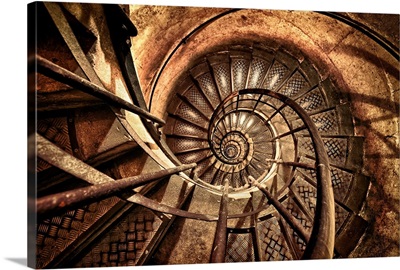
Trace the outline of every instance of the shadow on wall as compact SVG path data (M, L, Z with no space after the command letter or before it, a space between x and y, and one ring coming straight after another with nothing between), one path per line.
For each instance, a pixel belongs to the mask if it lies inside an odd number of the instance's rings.
M354 117L355 125L359 127L365 127L366 130L371 133L391 150L391 153L387 153L383 155L379 154L371 154L365 157L374 158L380 157L383 158L399 158L400 151L397 144L399 139L397 133L388 134L384 134L373 127L371 124L384 121L388 121L394 125L396 124L396 120L399 116L400 104L393 100L388 99L388 97L381 97L351 92L349 94L352 103L368 104L381 109L385 111L385 115L380 115L375 118L362 119L361 117ZM399 81L399 71L398 67L391 64L386 60L379 57L364 49L361 49L351 45L346 45L344 52L352 56L356 55L375 66L376 66L377 70L382 70ZM390 91L398 91L398 84L396 88Z
M354 55L362 57L365 60L374 65L379 69L383 69L384 70L392 76L398 79L399 79L399 71L398 67L394 66L387 61L379 57L364 49L359 48L352 45L342 45L344 49L344 52L351 56L355 56Z

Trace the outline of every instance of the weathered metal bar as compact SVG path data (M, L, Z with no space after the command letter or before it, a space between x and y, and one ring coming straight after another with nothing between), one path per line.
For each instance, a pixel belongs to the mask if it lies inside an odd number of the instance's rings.
M199 124L182 117L178 115L172 113L168 113L168 116L179 121L189 124L189 125L193 125L202 130L207 133L208 129L204 127Z
M268 140L267 142L271 142L284 137L290 135L291 135L295 133L303 130L307 128L305 126L301 126L299 127L284 133L278 135Z
M227 204L228 198L229 180L225 178L223 193L221 197L220 207L219 214L215 236L213 244L211 258L210 263L220 263L225 262L226 251L227 233L227 219L228 211Z
M78 159L62 150L40 135L36 133L37 143L37 155L51 164L76 177L94 185L104 183L115 181L115 180ZM137 193L129 197L123 197L128 201L141 205L152 210L164 213L191 219L200 220L211 222L219 220L217 215L211 215L195 213L190 212L159 203L144 196L138 193ZM240 214L231 215L227 217L228 219L245 217L249 215L254 215L267 208L263 206L256 210Z
M69 89L71 90L66 90L51 92L37 92L36 96L37 100L37 104L36 111L42 114L38 117L43 117L46 113L51 114L55 111L67 110L71 110L79 108L92 107L99 105L104 105L105 102L97 98L75 89Z
M119 5L113 4L103 4L106 19L108 27L109 27L110 39L113 45L114 51L118 61L121 72L131 97L136 105L142 108L147 109L146 103L141 89L135 66L135 64L130 51L131 43L131 37L137 35L137 30L127 14L122 9Z
M162 170L125 178L111 182L72 190L50 195L37 199L37 212L39 215L49 212L67 208L83 202L91 202L97 199L109 197L127 189L143 185L176 173L190 169L197 165L193 163L191 164L187 164L172 168Z
M154 253L157 252L158 248L160 244L163 240L165 236L173 225L176 219L176 216L171 216L169 219L166 214L162 219L162 223L152 238L147 246L145 251L141 254L139 258L137 259L136 266L145 265L147 264L149 260L153 257ZM189 201L195 189L195 186L188 187L186 184L185 193L183 197L176 206L178 210L181 209L185 203Z
M279 227L286 242L289 250L292 255L294 260L300 260L301 258L300 250L287 223L285 222L282 216L278 216L277 219Z
M159 212L172 215L190 219L206 221L207 222L213 222L219 220L219 217L216 215L212 215L190 212L176 208L163 204L157 202L142 195L138 193L126 199L129 201L134 203L139 204L145 207L153 210ZM260 212L268 208L270 205L264 205L256 210L247 212L240 214L228 215L227 218L229 219L233 219L246 217L250 215L255 215Z
M281 159L275 160L277 159L265 159L265 161L271 163L275 163L289 166L301 168L307 169L316 170L316 169L315 165L304 163L296 162L284 161Z
M73 156L65 152L40 135L36 133L37 145L37 155L49 163L76 177L94 185L110 182L114 182L115 180L107 175L99 171ZM160 212L174 215L187 218L208 221L216 221L219 217L215 215L208 215L193 213L162 204L145 197L138 193L137 193L132 196L123 197L130 202L139 204L147 208Z
M287 104L285 103L283 104L274 112L268 117L269 118L265 120L265 123L267 123L274 117L279 113L280 113L281 110L287 106ZM285 102L285 100L282 101Z
M255 111L260 101L263 96L264 95L259 95L259 97L256 102L252 109L250 114L251 116L255 115ZM245 127L250 119L252 118L250 116L246 118L244 122L240 125L240 129L244 129L242 128ZM247 128L246 130L248 130Z
M260 89L247 89L238 91L238 94L257 93L261 94L263 93L280 100L289 106L296 112L307 128L310 134L316 154L316 173L318 182L317 187L317 201L313 228L310 240L303 255L303 259L311 259L332 258L333 256L335 236L335 211L333 191L330 172L329 160L317 127L315 125L305 110L293 100L279 93L268 90Z
M328 186L317 182L317 196L321 195L322 199L317 200L313 229L311 236L312 241L308 244L303 256L304 259L333 258L333 249L335 238L335 213L334 198L332 188L330 170L327 159L327 155L325 151L326 158L324 156L325 161L317 165L316 169L317 177L321 175L321 178L329 180L330 190Z
M98 76L95 71L89 63L84 52L83 51L70 25L63 12L59 3L43 2L50 15L55 25L67 46L70 50L75 59L87 77L91 82L96 84L102 86L101 82Z
M236 107L235 111L238 111L239 103L240 99L238 98L241 96L237 95L236 98Z
M195 107L193 103L189 101L189 99L185 96L179 93L178 93L175 95L187 105L200 114L200 115L204 120L208 122L209 121L209 117L208 117L200 110L196 107Z
M252 111L253 114L256 109L260 101L263 96L264 95L259 95L259 97L256 102L256 103L253 108Z
M84 92L94 96L101 99L105 101L111 105L124 109L136 114L144 118L155 122L161 125L165 125L165 121L153 115L147 111L117 96L103 88L87 80L64 68L60 66L55 64L48 60L38 55L37 57L37 71L42 74L48 76L61 82L69 85Z
M211 148L209 147L203 147L201 148L197 148L193 149L183 150L179 152L175 152L175 155L181 155L195 152L200 151L208 150Z
M273 196L267 189L251 176L249 176L250 183L258 188L267 198L270 204L273 205L278 212L299 235L306 243L308 243L310 239L310 235L292 214Z
M39 134L36 134L37 150L37 156L56 167L70 174L91 184L100 184L108 182L114 181L114 179L103 173L95 169L91 166L85 163L72 155L67 153L61 149Z
M81 234L69 245L47 263L42 269L61 269L69 268L80 259L79 255L86 251L90 245L103 236L105 232L115 224L117 224L125 214L130 212L135 206L134 204L127 202L123 201L119 201L93 224Z
M138 204L150 209L163 213L190 219L199 220L210 222L218 220L218 216L214 215L202 214L198 213L190 212L157 202L142 195L138 193L137 193L127 199L131 202Z

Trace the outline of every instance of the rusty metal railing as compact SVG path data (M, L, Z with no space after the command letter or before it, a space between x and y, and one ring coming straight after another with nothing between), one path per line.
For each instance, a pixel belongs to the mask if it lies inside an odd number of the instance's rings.
M307 130L310 135L314 149L315 155L315 166L310 164L305 164L295 161L285 161L281 159L270 159L264 161L279 164L283 164L297 168L311 169L316 171L317 187L317 200L313 227L311 233L305 229L301 223L292 215L278 199L279 193L273 194L266 188L264 184L259 182L250 175L248 181L253 187L257 187L267 198L267 204L272 205L306 244L306 249L303 254L302 259L332 258L334 245L335 229L334 201L330 173L329 160L317 128L304 109L294 101L282 94L273 91L262 89L246 89L233 93L224 100L216 109L210 122L209 135L209 140L213 140L212 133L216 125L214 124L215 119L223 117L223 115L233 104L237 103L236 110L239 110L243 103L248 102L251 95L258 96L257 104L262 103L267 104L274 100L278 100L281 104L276 111L269 115L264 123L270 124L271 119L278 115L282 114L283 108L288 107L294 111L303 124L299 127L280 134L273 137L270 141L274 141L301 131ZM289 188L291 179L284 187ZM235 111L234 107L230 112ZM266 97L261 100L261 96ZM289 178L293 178L293 173ZM266 181L265 178L260 181Z

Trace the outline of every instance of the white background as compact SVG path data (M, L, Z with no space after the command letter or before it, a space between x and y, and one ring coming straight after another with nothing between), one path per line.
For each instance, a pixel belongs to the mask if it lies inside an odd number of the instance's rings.
M3 2L0 10L1 30L1 46L0 50L1 56L1 88L0 105L1 111L0 166L0 197L1 201L0 224L0 243L1 247L0 260L0 269L8 270L15 269L26 269L27 251L27 216L26 206L27 188L27 158L26 153L27 127L27 98L27 83L26 79L27 69L26 65L27 43L27 1L18 1L9 0ZM352 0L348 1L328 0L313 1L309 0L263 0L231 1L213 0L156 0L122 1L95 1L108 4L112 2L142 4L199 6L212 7L231 7L277 9L362 12L385 13L400 14L400 6L397 1L389 0ZM235 264L223 265L233 269L242 269L248 267L259 269L273 268L286 269L301 268L322 269L332 269L353 267L354 269L371 268L397 269L400 264L400 258L372 258L364 259L326 260L301 262L275 263ZM189 269L199 269L203 267L217 269L221 265L191 265ZM158 269L184 268L188 266L154 266ZM126 269L120 267L111 269ZM95 2L93 1L80 1L84 2Z

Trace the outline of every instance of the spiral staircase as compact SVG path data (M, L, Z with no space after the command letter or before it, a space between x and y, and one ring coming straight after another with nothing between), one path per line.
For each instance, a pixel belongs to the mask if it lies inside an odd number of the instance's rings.
M371 179L363 173L363 157L364 137L356 135L350 99L338 87L334 78L325 75L318 65L297 51L270 42L244 41L213 46L180 69L166 97L165 114L159 117L149 112L130 50L131 38L134 43L137 31L123 6L110 5L35 3L38 39L36 51L28 63L37 86L28 92L38 98L35 105L37 128L28 139L30 145L37 148L37 157L32 154L29 162L33 165L29 181L30 198L29 213L33 222L30 227L31 265L36 268L128 266L151 264L270 261L328 258L346 258L356 247L369 224L361 215ZM150 108L158 108L157 97L152 95Z
M233 46L231 50L212 53L204 57L199 63L190 69L187 77L177 89L176 97L171 101L166 125L164 131L168 145L181 163L196 163L195 175L198 179L197 185L217 194L221 193L220 188L227 178L232 189L229 193L232 198L242 199L245 206L257 212L257 220L250 222L257 230L259 251L238 255L235 249L236 243L228 245L227 261L244 261L255 253L267 260L292 259L301 258L306 245L296 232L282 225L282 218L273 207L261 210L259 196L251 182L252 178L263 184L302 225L310 234L314 220L317 197L316 155L310 133L305 122L297 112L287 104L286 99L290 98L306 112L310 120L316 127L328 156L331 169L332 185L336 200L335 205L335 227L338 232L347 218L360 210L356 208L363 202L350 203L345 199L351 197L351 181L362 181L366 178L357 172L362 161L362 156L350 152L353 148L362 147L362 138L354 136L350 108L344 99L337 96L336 91L328 79L322 81L308 61L300 62L285 52L244 46ZM269 96L270 91L283 94L277 97ZM232 227L232 231L247 228L239 228L237 224ZM247 237L248 244L253 241L249 233Z

